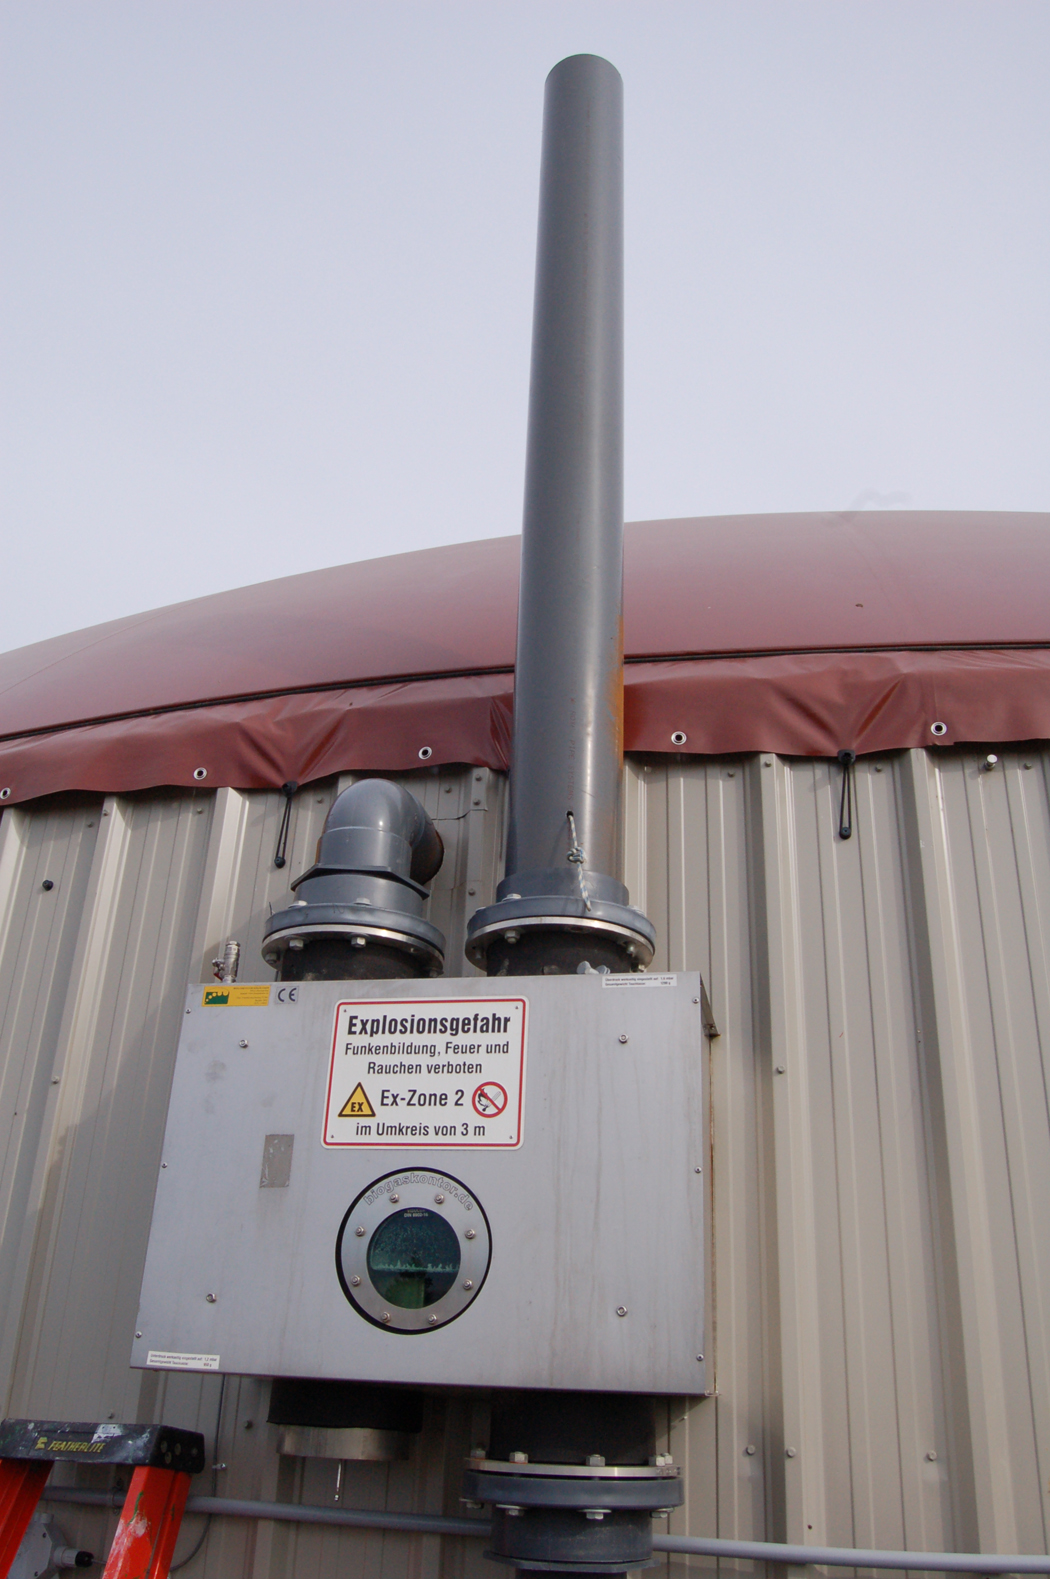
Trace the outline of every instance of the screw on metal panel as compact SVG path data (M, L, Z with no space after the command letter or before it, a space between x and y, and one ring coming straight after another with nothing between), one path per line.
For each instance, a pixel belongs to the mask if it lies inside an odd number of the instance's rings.
M790 1458L794 1458L796 1455L796 1449L792 1447L788 1447L786 1450L786 1457Z
M731 769L727 771L727 777L731 778L735 777L735 770Z
M469 1240L473 1240L476 1236L476 1231L472 1228L468 1228L465 1232L465 1237Z
M693 997L692 1002L694 1005L698 1005L701 1003L701 999L698 997Z
M621 1305L616 1308L616 1313L618 1317L625 1317L628 1315L628 1311L627 1307Z
M763 759L763 767L768 767L772 766L772 759Z
M934 1462L938 1460L938 1453L934 1450L929 1450L925 1456L927 1461Z
M161 1168L162 1170L167 1169L168 1165L165 1161L161 1163Z
M419 749L418 754L420 760L428 760L433 754L433 748L429 746L424 746Z
M1025 770L1031 769L1033 764L1029 761L1026 761L1022 764Z
M528 1454L522 1451L514 1450L508 1456L509 1462L519 1464L523 1464L528 1463Z
M361 1280L360 1276L356 1275L350 1279L351 1286L356 1287L360 1286Z
M431 1314L428 1318L428 1323L431 1325L436 1325L438 1321L438 1318L436 1314Z
M627 1034L621 1033L618 1038L619 1044L627 1044L628 1040Z
M756 1448L754 1444L749 1443L745 1448L744 1452L748 1456L754 1456L756 1452Z
M699 1165L694 1168L694 1173L698 1175L702 1173L702 1169Z
M211 1291L205 1294L206 1302L211 1303L217 1303L217 1295Z
M362 1226L355 1227L355 1235L358 1237L362 1237L366 1234L366 1229Z
M391 1321L391 1314L388 1312L383 1312L381 1318L384 1323L389 1324Z
M197 781L203 781L207 776L208 769L201 767L197 767L193 773L193 778Z
M687 734L683 731L678 730L671 733L671 740L674 745L684 745L687 741Z
M241 1038L238 1044L241 1049L245 1049L248 1048L249 1044L248 1040Z
M704 1359L704 1353L699 1353L696 1357L698 1362L702 1362Z
M988 772L993 771L998 762L997 754L989 753L981 765L981 770Z
M135 1331L135 1339L141 1339L143 1335L141 1331Z
M392 1204L398 1204L400 1199L399 1194L395 1192L390 1195L389 1199Z
M11 787L5 787L0 790L0 800L5 800L9 798L11 794Z
M883 764L880 763L876 763L873 770L877 773L881 773L883 770Z
M44 891L49 892L53 890L55 886L53 880L47 879L43 879L41 886Z
M481 782L483 778L483 774L480 772L476 772L474 776L476 782Z
M468 886L468 895L474 896L476 893L476 886Z
M474 1285L472 1279L466 1279L462 1285L463 1289L468 1291L472 1289Z
M445 1196L441 1193L437 1193L434 1198L436 1204L440 1205L444 1204L445 1200Z
M785 1066L781 1065L777 1065L775 1068L775 1072L778 1074L783 1074L785 1071Z
M604 1467L606 1463L605 1457L600 1454L593 1454L587 1456L585 1461L588 1466L595 1467Z
M53 1077L51 1083L54 1087L60 1083L60 1077Z
M483 803L480 797L474 797L473 800L473 806L479 806Z
M947 733L947 726L944 722L936 721L930 725L931 733L937 737L941 737Z

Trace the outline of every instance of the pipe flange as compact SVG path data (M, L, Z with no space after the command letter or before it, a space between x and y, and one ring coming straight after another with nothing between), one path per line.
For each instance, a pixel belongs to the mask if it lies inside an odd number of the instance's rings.
M561 1478L628 1480L679 1480L681 1475L680 1468L668 1460L662 1463L643 1465L604 1465L528 1462L486 1459L472 1456L464 1461L467 1470L492 1475Z
M475 1470L467 1470L464 1477L464 1492L467 1498L489 1504L586 1510L600 1507L609 1511L620 1510L651 1513L654 1509L680 1506L684 1499L684 1487L680 1478L634 1479L576 1479L558 1475L529 1477L503 1473L491 1474Z
M346 920L344 909L339 920L315 919L317 909L331 910L337 907L293 907L273 915L262 949L263 958L272 968L278 968L289 947L301 946L312 939L335 937L364 940L361 947L371 942L380 943L410 955L423 963L428 975L439 975L444 968L443 935L423 919L397 917L398 925L382 925L384 912L373 912L368 921Z
M655 929L641 913L629 907L603 901L592 902L591 912L585 912L582 901L562 896L545 896L539 899L504 900L478 910L469 922L465 953L470 962L483 969L489 946L500 939L513 944L523 932L542 929L603 936L622 946L624 953L635 969L648 966L655 951Z

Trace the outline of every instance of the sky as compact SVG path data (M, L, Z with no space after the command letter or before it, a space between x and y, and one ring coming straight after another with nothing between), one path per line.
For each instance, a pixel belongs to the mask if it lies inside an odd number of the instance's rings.
M190 597L327 565L516 532L520 525L543 82L555 62L578 51L606 55L624 76L626 185L626 518L866 508L1050 511L1050 6L1037 0L286 0L5 0L0 3L0 311L3 587L0 650Z

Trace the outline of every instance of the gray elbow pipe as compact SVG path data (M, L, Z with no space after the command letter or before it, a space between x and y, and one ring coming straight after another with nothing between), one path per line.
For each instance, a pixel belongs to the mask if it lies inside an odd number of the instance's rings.
M441 867L443 848L440 836L419 800L400 785L384 779L364 779L340 794L328 814L314 865L291 885L297 899L269 919L262 954L283 980L338 980L417 977L439 974L444 964L444 935L423 916L428 883Z

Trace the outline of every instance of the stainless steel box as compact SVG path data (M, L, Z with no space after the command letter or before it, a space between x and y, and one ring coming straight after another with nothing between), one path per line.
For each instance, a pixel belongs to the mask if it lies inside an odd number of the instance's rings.
M190 989L176 1066L131 1363L138 1366L419 1383L609 1389L691 1394L704 1392L704 1189L706 1056L699 975L683 974L269 985Z

